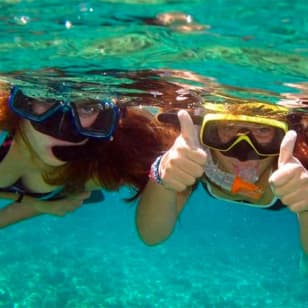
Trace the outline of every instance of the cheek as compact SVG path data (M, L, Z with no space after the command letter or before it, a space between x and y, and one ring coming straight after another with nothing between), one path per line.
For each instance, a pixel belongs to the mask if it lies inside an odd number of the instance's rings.
M275 161L278 159L276 158L267 158L262 161L261 160L260 167L260 172L261 174L267 170L269 170L273 168L276 165Z
M230 130L231 131L226 130L222 131L224 132L218 131L218 137L221 142L226 143L232 139L235 135L236 133Z
M219 166L226 170L227 171L233 172L232 162L232 158L223 155L218 151L213 150L212 153L214 160L217 164L218 161Z
M43 135L39 132L35 130L32 126L30 122L28 122L24 124L23 128L24 134L29 144L34 152L42 152L48 144L48 137Z
M307 170L308 166L308 146L307 137L304 136L298 133L298 134L295 146L294 155L294 156L298 158L305 167Z
M35 148L40 147L41 141L43 140L41 140L39 135L38 132L37 132L32 128L30 129L29 129L27 134L28 138L29 141L32 147Z

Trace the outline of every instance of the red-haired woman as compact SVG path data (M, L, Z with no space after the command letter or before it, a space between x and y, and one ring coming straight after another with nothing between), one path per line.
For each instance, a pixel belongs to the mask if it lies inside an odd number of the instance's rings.
M168 143L169 134L155 119L152 114L145 110L132 107L120 108L111 102L87 99L66 102L50 99L39 98L24 94L23 90L2 82L0 86L0 198L10 200L9 205L0 209L0 227L4 227L22 220L45 213L61 216L80 207L89 196L91 191L99 189L116 190L125 185L133 187L136 191L135 197L142 191L148 180L148 174L150 166L156 156L160 154Z

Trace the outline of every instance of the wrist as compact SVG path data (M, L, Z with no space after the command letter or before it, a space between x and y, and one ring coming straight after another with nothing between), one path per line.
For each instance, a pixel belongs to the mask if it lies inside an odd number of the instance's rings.
M160 175L160 165L162 157L162 155L159 155L152 164L150 169L149 176L148 174L149 179L156 183L160 185L163 185L163 183L162 179Z

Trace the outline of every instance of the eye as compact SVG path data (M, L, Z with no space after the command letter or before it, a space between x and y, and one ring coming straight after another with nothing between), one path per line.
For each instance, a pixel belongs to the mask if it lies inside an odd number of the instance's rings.
M258 134L266 135L271 134L272 134L273 130L273 128L269 127L264 127L266 126L258 128L254 131Z
M51 108L52 108L55 103L42 100L39 100L30 98L26 100L26 105L25 103L24 109L31 112L31 113L38 114L42 114L46 112Z
M219 129L221 132L225 133L229 133L233 132L238 131L239 128L236 125L232 124L224 124L220 126Z
M100 112L100 106L97 104L85 104L87 105L82 105L78 106L77 111L78 109L78 114L81 116L87 116L96 114Z

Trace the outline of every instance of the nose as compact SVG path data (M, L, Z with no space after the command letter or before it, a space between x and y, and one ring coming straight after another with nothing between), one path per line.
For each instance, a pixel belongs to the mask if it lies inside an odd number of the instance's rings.
M59 112L57 115L57 122L58 124L57 129L57 133L56 133L59 139L66 140L72 142L80 142L86 138L80 134L75 124L75 120L71 113L71 112ZM70 111L70 109L67 109L67 111ZM54 122L56 119L55 117Z
M242 127L244 128L240 128L237 133L237 136L246 135L250 134L251 131L246 127Z
M258 160L264 158L260 156L259 156L247 141L243 140L242 140L228 151L223 153L225 156L232 157L236 158L241 161Z
M61 110L63 113L67 113L66 112L71 110L71 107L70 102L62 101L61 102Z

